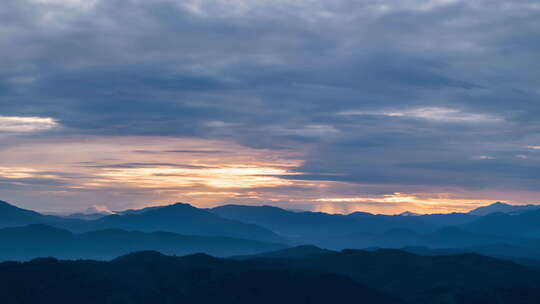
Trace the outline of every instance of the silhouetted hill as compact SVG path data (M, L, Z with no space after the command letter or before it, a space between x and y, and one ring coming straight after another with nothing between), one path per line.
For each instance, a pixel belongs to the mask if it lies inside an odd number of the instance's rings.
M394 216L382 215L375 215L363 212L357 212L346 215L340 215L315 212L292 212L280 208L268 206L252 206L227 205L210 209L210 211L223 217L259 225L295 240L298 245L307 243L334 249L350 248L351 247L360 248L375 245L372 240L381 236L391 230L402 229L415 233L431 233L445 226L462 225L470 222L477 218L476 216L458 213L409 216L398 215Z
M285 242L285 240L273 232L269 230L253 224L249 224L234 220L224 218L203 209L196 208L188 204L179 203L171 205L157 208L152 208L142 212L132 212L125 214L117 215L110 215L91 222L92 229L115 228L128 230L149 231L166 231L185 234L234 237L275 242Z
M449 304L453 303L468 304L534 304L540 297L540 273L532 268L475 254L464 254L437 256L422 256L398 250L379 250L373 251L346 250L339 252L329 252L302 256L258 257L241 261L235 260L214 258L205 254L197 254L181 257L169 257L153 251L137 252L117 258L110 262L82 261L61 261L50 258L43 258L24 263L12 262L0 263L0 291L2 302L8 304L33 303L242 303L382 303ZM305 252L305 248L291 248L288 252Z
M167 205L163 206L155 206L147 207L139 209L129 209L115 212L115 214L123 215L128 214L138 214L153 210L159 209L165 207L169 206Z
M167 231L182 234L213 236L224 236L270 242L283 243L287 241L275 233L258 225L243 223L239 221L224 218L203 209L196 208L188 204L179 203L167 206L151 207L138 210L131 210L124 213L105 216L94 220L86 219L67 218L50 215L45 215L32 211L19 208L4 202L0 202L0 227L12 227L33 224L44 224L66 229L75 232L82 232L95 230L112 229L134 230L146 232Z
M540 210L534 210L513 215L499 212L500 213L494 213L481 217L474 221L464 226L467 230L479 233L502 236L526 238L540 238Z
M302 258L279 258L259 257L247 261L256 264L268 263L275 267L315 269L349 276L358 282L379 290L387 294L398 297L409 303L472 303L536 303L540 296L540 273L536 271L514 263L495 259L475 254L467 254L436 256L421 256L398 250L377 250L373 251L353 250L345 250L321 255L309 255Z
M101 259L99 260L111 259L130 252L144 250L156 250L168 254L182 255L199 252L203 252L217 256L227 256L245 254L253 254L266 251L281 249L285 247L284 245L224 237L209 237L177 234L168 232L157 232L149 233L111 229L74 234L66 230L38 224L22 227L0 229L0 260L27 260L38 257L52 257L76 259L84 258Z
M313 243L317 245L331 247L335 244L327 243L325 239L333 239L334 237L352 233L367 233L382 232L396 226L405 225L413 220L403 216L401 220L387 216L374 215L367 213L357 213L350 215L329 214L318 212L294 212L275 207L267 206L252 206L226 205L211 209L212 212L223 217L256 224L264 227L295 240L299 243ZM424 230L428 227L421 222L415 221L417 229Z
M56 215L63 218L72 219L91 220L95 220L111 214L101 213L70 213L72 214L60 215Z
M391 298L360 284L345 276L313 270L304 270L291 268L259 266L248 263L213 258L209 256L200 254L182 257L169 257L153 252L140 252L121 257L110 262L80 261L60 261L53 259L39 259L24 263L0 263L0 292L3 304L50 303L60 304L121 303L129 304L168 303L212 304L216 303L229 304L324 303L397 303Z
M536 210L540 209L540 205L531 205L533 204L525 205L512 205L500 202L497 202L490 205L477 208L469 212L469 214L480 216L484 216L493 213L498 213L498 212L510 214L517 214L529 211Z
M34 224L45 224L60 227L82 227L88 224L86 222L80 219L69 218L53 215L46 215L30 210L20 208L3 201L0 201L0 228L22 226Z
M223 217L249 223L253 223L265 227L274 231L279 234L293 238L310 238L312 235L318 237L352 230L364 230L368 231L368 225L372 229L377 229L382 223L368 219L364 221L364 225L359 224L357 220L341 215L336 215L317 212L294 212L271 206L255 206L233 205L226 205L210 209L210 211Z
M424 247L418 246L420 247L409 246L408 247L404 247L400 249L400 250L404 251L418 255L425 256L439 256L458 255L462 254L473 253L473 252L465 250L459 249L447 249L449 248L442 249L438 248L436 249ZM375 249L379 251L380 248Z
M540 246L536 245L535 247L530 246L526 247L518 245L512 245L501 243L497 244L493 244L481 246L477 246L459 249L445 248L412 247L412 246L400 248L401 250L420 255L434 256L463 254L468 253L476 253L494 257L515 262L522 265L538 267L540 266Z
M228 205L210 209L199 209L187 204L151 207L137 210L129 210L94 220L68 219L55 216L46 216L32 211L21 209L3 202L0 206L0 227L34 224L43 224L66 229L78 233L99 230L112 229L131 230L145 232L167 231L187 235L220 236L255 240L268 243L311 244L324 248L335 250L347 248L400 248L410 246L446 249L461 249L499 257L505 257L535 259L540 251L540 209L516 214L494 213L484 216L457 213L408 216L397 215L391 216L357 212L347 215L339 215L316 212L295 212L268 206L248 206ZM136 250L153 248L127 247ZM275 232L288 237L283 238ZM116 254L122 254L129 251L123 251Z
M330 250L329 250L310 245L300 245L302 246L297 246L279 250L260 253L258 254L240 256L236 256L233 258L242 260L245 259L250 259L259 257L278 258L303 258L308 256L317 255L323 255L335 252Z
M408 211L404 211L406 212L403 212L397 215L402 216L417 216L422 215L414 212Z
M477 216L469 214L463 213L448 213L444 214L431 214L421 215L416 218L431 226L438 228L448 226L454 226L463 225L471 222L475 220Z
M338 250L345 248L400 248L410 246L415 246L435 248L460 249L499 257L528 258L534 259L540 251L540 242L534 239L540 237L540 210L525 212L518 215L494 214L483 216L459 213L410 216L400 216L375 215L363 212L357 212L347 215L335 215L313 212L293 212L270 206L249 206L227 205L211 209L211 211L224 217L257 224L290 237L295 244L312 244L329 249Z
M43 222L47 221L48 217L36 212L16 207L4 201L0 201L0 228L5 227L25 225Z

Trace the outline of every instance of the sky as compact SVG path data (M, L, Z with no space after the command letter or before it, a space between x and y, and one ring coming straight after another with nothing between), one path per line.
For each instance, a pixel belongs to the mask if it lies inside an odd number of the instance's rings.
M0 15L0 199L25 208L53 212L70 212L88 209L113 210L183 202L202 207L230 204L272 205L292 209L342 213L357 211L394 214L408 210L420 213L463 212L498 200L517 204L540 203L540 5L539 1L467 0L272 0L1 0Z

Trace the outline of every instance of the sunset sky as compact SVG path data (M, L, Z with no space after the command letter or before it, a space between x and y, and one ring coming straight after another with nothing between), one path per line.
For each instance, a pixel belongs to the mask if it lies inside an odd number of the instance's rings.
M540 203L540 5L539 1L468 0L332 0L1 0L0 19L0 198L21 207L50 212L70 212L88 209L115 210L167 204L180 201L203 207L235 203L340 213L359 211L394 214L408 210L419 213L462 212L500 200L515 204Z

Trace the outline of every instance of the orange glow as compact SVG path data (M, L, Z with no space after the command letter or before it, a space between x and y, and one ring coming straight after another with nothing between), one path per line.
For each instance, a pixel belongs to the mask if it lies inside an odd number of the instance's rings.
M43 142L36 138L5 148L0 147L0 178L21 188L30 187L38 198L44 197L77 199L91 205L98 203L106 205L111 201L126 201L117 208L135 208L181 201L201 207L209 207L226 203L245 204L272 204L286 208L303 209L333 213L349 213L357 211L392 214L408 211L420 213L437 213L462 212L500 200L511 201L512 194L506 193L457 192L429 189L424 193L406 191L383 195L371 195L361 189L362 185L339 182L286 179L281 175L294 175L294 169L301 165L302 156L291 152L248 148L228 141L157 137L107 137L85 136L84 137L60 138L53 143ZM39 183L49 178L53 183ZM383 192L387 186L380 185Z
M0 167L0 177L11 179L37 178L47 179L48 178L57 178L56 175L45 172L41 172L37 170L31 168L21 167Z
M164 167L141 168L119 169L108 169L103 172L96 173L96 175L103 178L109 182L117 182L129 184L137 184L138 187L150 188L154 187L163 188L175 188L181 186L185 187L189 186L202 185L218 188L238 188L271 187L281 186L291 184L291 182L270 175L286 174L287 170L268 167L260 167L252 165L238 165L226 165L220 168L211 168L191 169Z
M400 213L406 211L410 211L420 213L436 213L465 212L478 207L493 203L493 200L480 200L456 198L446 193L432 193L419 196L412 194L405 194L397 192L396 193L374 197L345 197L323 198L315 199L314 202L321 202L322 204L317 205L316 211L331 213L349 213L357 211L362 211L376 213ZM389 211L383 206L388 206L389 203L394 211ZM342 203L339 207L331 203ZM382 206L377 206L378 202Z

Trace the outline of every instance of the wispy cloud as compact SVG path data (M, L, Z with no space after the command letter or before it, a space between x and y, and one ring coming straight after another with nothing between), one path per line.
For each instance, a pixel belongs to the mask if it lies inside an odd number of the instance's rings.
M31 132L51 129L59 126L58 122L54 118L38 117L29 117L7 116L0 116L0 132Z
M386 194L440 193L450 186L454 192L467 191L467 198L534 200L540 192L539 121L538 93L539 81L538 1L387 0L369 1L345 0L274 1L224 0L2 0L0 46L0 164L4 167L0 195L2 199L15 198L33 204L40 202L63 209L78 204L95 205L96 196L114 210L123 204L186 199L201 206L221 202L304 204L306 210L318 204L338 206L349 202L316 202L319 198L368 197L375 192ZM45 178L62 182L43 187L37 185ZM46 176L52 171L64 173Z
M451 108L427 107L399 110L362 111L356 111L352 110L339 112L338 115L378 115L390 117L414 118L443 122L458 123L475 123L500 122L504 119L496 115L477 113L473 113Z
M471 157L474 159L483 160L491 160L498 159L494 156L486 155L477 155L479 156L475 156Z

